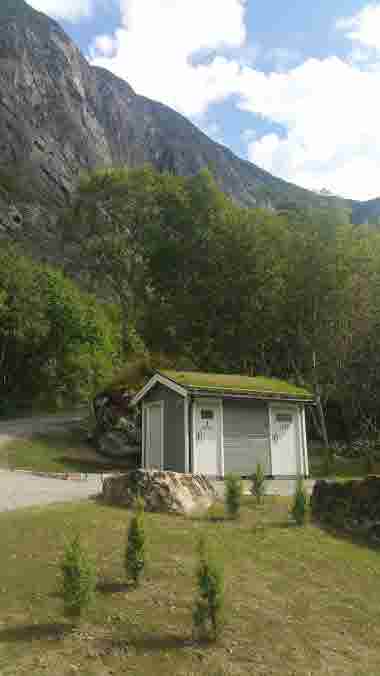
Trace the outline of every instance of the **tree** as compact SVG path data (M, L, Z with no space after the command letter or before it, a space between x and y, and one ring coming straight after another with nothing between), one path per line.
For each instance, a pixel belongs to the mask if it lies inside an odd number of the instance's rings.
M241 502L242 498L243 488L242 482L239 476L231 474L228 474L225 478L225 502L228 513L231 519L236 519L240 516Z
M135 512L131 520L128 532L127 544L125 554L125 567L127 576L132 579L136 587L139 583L145 567L145 541L144 518L144 504L142 499L138 497Z
M52 267L36 263L21 254L13 247L5 247L0 253L0 392L1 399L11 402L25 401L45 403L74 402L88 398L119 363L120 353L120 320L116 308L102 306L95 298L79 290L76 284Z
M206 545L204 539L201 539L199 545L199 562L197 570L197 596L193 612L193 622L196 635L202 639L207 639L216 640L220 634L223 622L224 596L224 588L223 573L222 569L206 550Z
M66 544L64 555L61 565L62 585L62 590L65 615L71 618L80 620L80 618L93 601L96 587L96 573L94 565L84 549L81 542L80 536L77 533L71 541Z

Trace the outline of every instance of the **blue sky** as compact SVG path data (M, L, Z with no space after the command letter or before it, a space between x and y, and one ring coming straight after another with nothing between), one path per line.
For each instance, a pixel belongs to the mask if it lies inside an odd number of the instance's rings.
M380 136L378 132L380 111L380 1L366 2L359 0L319 0L316 4L302 0L154 0L29 0L30 4L57 19L91 62L107 68L129 81L137 92L168 104L186 116L213 138L229 147L237 154L290 181L317 191L325 188L335 193L360 199L368 199L380 195Z

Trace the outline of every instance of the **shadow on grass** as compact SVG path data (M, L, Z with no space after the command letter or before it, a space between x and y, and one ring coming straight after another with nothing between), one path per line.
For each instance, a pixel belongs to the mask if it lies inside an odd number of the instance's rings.
M191 646L196 645L190 637L186 637L173 634L161 635L146 635L135 639L130 642L131 647L135 649L137 653L146 652L154 653L163 651L180 650Z
M11 627L1 630L0 631L0 643L37 640L42 639L50 639L61 640L66 635L70 634L76 626L72 624L54 623L47 623L45 624L41 624L23 625L15 627Z
M105 580L100 580L96 588L99 593L106 595L109 594L125 593L136 590L136 585L132 583L122 582L117 582Z
M72 471L75 471L83 473L96 473L118 471L123 472L127 472L134 468L130 464L114 463L112 461L94 460L87 460L73 459L72 457L64 456L58 457L58 462L63 464L66 467L70 467Z
M289 519L278 520L280 521L267 522L265 525L266 528L271 529L291 529L296 528L298 527L296 523L297 522L292 521Z
M317 527L327 534L338 539L348 541L355 545L371 550L379 552L380 548L380 543L372 541L369 538L365 533L350 531L332 525L325 522L321 522L313 519L312 523Z

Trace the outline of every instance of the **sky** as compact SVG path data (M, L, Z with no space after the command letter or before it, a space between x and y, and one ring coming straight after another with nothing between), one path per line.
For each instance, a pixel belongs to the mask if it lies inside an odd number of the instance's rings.
M228 147L239 156L251 161L275 175L312 190L328 190L335 194L362 200L380 197L380 1L368 2L357 0L319 0L314 3L296 0L28 0L30 5L56 19L77 44L91 63L103 66L127 81L138 93L166 104L183 114L213 139Z

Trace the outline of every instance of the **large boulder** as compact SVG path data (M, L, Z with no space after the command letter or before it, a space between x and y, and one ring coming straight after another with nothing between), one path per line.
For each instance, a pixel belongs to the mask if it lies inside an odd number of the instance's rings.
M210 481L203 475L186 474L164 471L138 469L119 476L114 476L106 478L103 483L103 498L108 503L132 507L138 494L145 500L145 510L155 512L168 512L180 514L189 514L193 512L209 508L216 498L216 492Z

